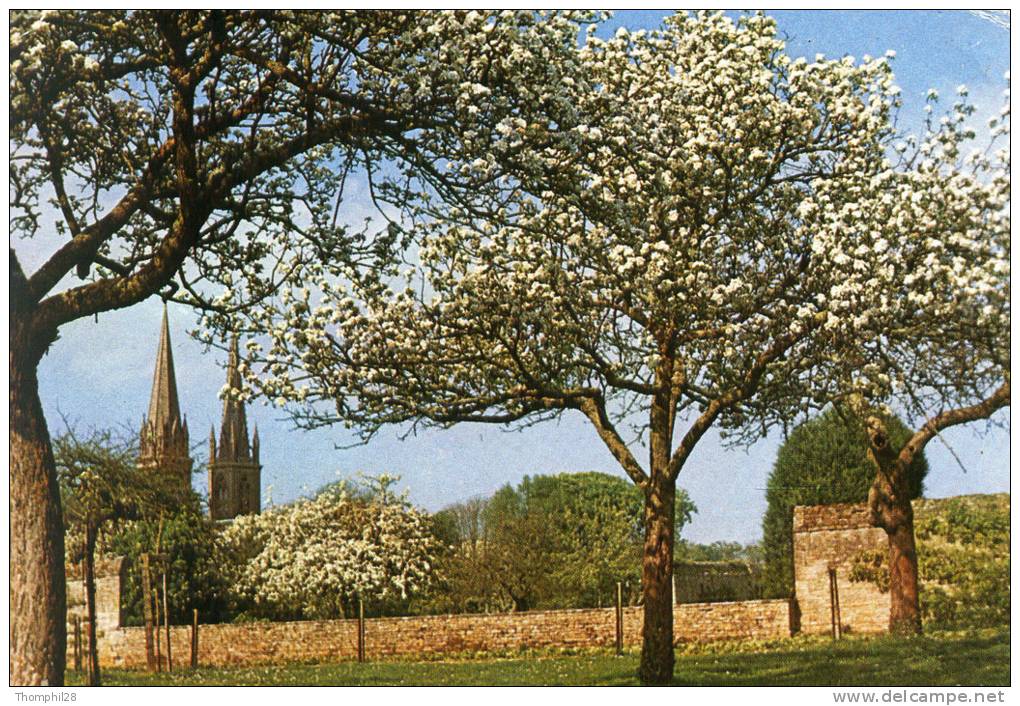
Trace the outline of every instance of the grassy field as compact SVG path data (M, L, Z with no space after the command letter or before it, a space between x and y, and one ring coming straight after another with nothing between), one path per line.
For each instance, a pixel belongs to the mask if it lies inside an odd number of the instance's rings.
M1009 685L1009 628L955 633L938 633L914 638L854 637L835 643L823 638L795 638L766 643L735 643L685 647L678 651L674 683L693 686L802 685L864 686L910 685ZM569 656L538 655L498 659L413 662L388 662L316 664L224 669L205 668L168 675L116 670L104 671L104 684L112 685L636 685L637 652L621 656L594 652ZM77 675L69 672L69 684L81 683Z

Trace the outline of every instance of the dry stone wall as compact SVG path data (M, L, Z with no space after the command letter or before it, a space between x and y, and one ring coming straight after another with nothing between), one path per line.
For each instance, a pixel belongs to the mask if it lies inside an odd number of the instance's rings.
M799 612L799 629L806 634L829 633L832 628L829 569L836 569L841 624L844 631L862 633L884 632L888 629L890 597L870 582L851 582L850 571L855 557L862 551L887 548L887 539L884 531L872 525L867 506L862 504L835 504L819 506L798 506L793 511L793 551L796 601Z
M97 629L104 631L117 628L122 625L122 591L126 581L126 562L123 558L97 559L95 568L96 600L96 617ZM82 564L68 564L66 568L68 620L69 632L76 618L87 620Z
M795 611L785 599L679 604L674 607L674 632L677 642L743 638L768 639L788 636L797 630L811 635L831 631L829 568L837 570L841 621L844 631L863 633L887 630L890 600L871 583L850 581L850 568L859 552L886 547L885 533L872 525L865 505L831 505L794 508L793 532L795 583ZM365 626L367 654L371 659L479 652L504 652L528 649L609 647L615 643L615 611L611 608L496 614L480 614L368 619ZM199 627L199 663L203 665L253 665L305 661L337 661L357 658L357 622L352 620L206 625ZM119 563L102 571L109 584L101 583L99 652L102 665L137 668L145 666L144 629L120 627L119 598L124 566ZM624 644L640 645L643 616L640 607L624 608ZM190 627L174 627L172 631L172 651L177 663L186 664L190 657ZM81 578L70 578L70 603L75 604L74 591Z
M760 584L760 565L737 561L684 561L675 563L674 570L675 599L677 603L684 603L751 600L761 597Z
M476 615L457 615L367 619L365 627L366 653L369 659L477 652L504 652L528 649L612 647L615 640L615 610L611 608ZM292 662L354 660L357 655L357 621L350 620L204 625L199 628L199 664L204 666L257 665ZM677 605L674 610L674 628L676 641L746 638L769 639L790 636L789 602L783 600ZM121 628L104 631L99 640L101 665L140 669L146 665L143 628ZM624 608L624 644L640 645L643 610L639 607ZM173 627L171 648L175 663L183 665L190 661L190 627Z

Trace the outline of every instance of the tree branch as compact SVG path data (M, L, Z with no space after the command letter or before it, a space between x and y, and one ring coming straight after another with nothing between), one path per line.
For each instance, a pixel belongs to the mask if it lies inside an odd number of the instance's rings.
M1010 405L1010 382L1008 372L1005 382L986 399L972 406L955 409L943 412L928 420L911 438L900 452L898 460L905 467L909 466L918 452L922 450L929 441L941 431L950 427L990 417L995 411Z

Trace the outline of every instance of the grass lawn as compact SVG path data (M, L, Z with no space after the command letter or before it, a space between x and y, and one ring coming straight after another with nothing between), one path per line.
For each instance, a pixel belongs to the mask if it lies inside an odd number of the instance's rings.
M756 686L831 685L836 686L949 685L1010 685L1008 627L955 633L936 633L914 638L852 637L836 643L824 638L793 638L766 643L719 643L678 648L675 676L675 685ZM104 684L113 685L636 685L637 652L618 657L601 651L570 656L535 655L501 659L432 661L311 664L249 668L207 668L164 675L110 669L104 672ZM81 684L79 676L69 672L68 684Z

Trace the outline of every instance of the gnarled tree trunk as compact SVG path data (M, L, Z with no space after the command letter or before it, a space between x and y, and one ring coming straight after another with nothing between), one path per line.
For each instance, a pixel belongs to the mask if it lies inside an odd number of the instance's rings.
M912 517L899 524L892 532L887 531L889 543L890 589L891 600L890 619L890 631L894 633L907 634L919 634L922 628L919 604L918 581L918 566Z
M877 469L876 478L869 492L869 505L873 522L887 533L889 545L889 589L891 602L889 624L890 632L897 634L919 634L921 630L918 583L918 570L913 523L913 516L907 470L909 466L890 449L889 438L884 423L877 417L870 417L867 422L871 458Z
M672 681L674 662L673 635L673 565L675 498L675 482L655 473L649 480L645 492L644 526L645 530L642 569L642 582L644 605L643 641L639 677L643 684L668 684Z
M63 685L66 656L66 597L63 526L56 470L49 435L38 392L37 367L43 353L56 335L42 335L33 328L24 276L12 253L11 262L9 350L10 528L10 684L15 685Z

